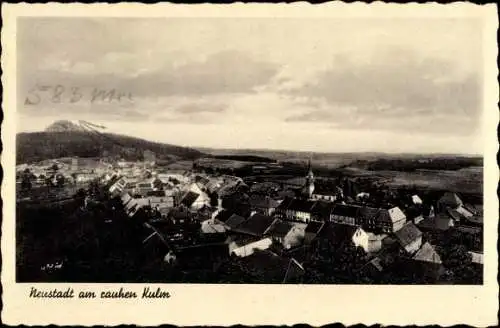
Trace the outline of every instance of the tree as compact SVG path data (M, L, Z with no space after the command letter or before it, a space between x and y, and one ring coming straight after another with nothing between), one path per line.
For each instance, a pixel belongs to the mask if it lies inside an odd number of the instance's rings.
M466 247L462 245L454 245L448 249L445 249L442 256L443 265L447 269L443 277L444 281L450 281L456 283L473 283L476 278L475 271L472 266L472 256L468 252Z
M56 177L56 183L57 187L63 187L65 183L65 177L61 174L57 174Z
M25 169L22 175L21 180L21 190L26 191L27 191L31 190L32 186L32 176L33 176L30 170L29 169Z

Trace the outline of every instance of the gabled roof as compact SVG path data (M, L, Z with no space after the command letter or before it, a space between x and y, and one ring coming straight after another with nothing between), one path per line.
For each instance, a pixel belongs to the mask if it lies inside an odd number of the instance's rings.
M448 208L447 207L446 212L452 219L456 221L460 221L466 218L459 213L459 212L454 209L450 208Z
M290 205L293 201L294 199L290 197L286 197L277 208L277 210L286 211Z
M317 201L312 209L312 214L323 217L328 218L329 218L335 206L333 203L324 201Z
M425 218L425 219L418 223L419 224L417 225L423 229L442 230L448 230L453 224L452 218L446 215L442 214L439 214L434 217Z
M246 220L246 219L236 214L232 214L225 222L225 223L230 229L234 229L235 228Z
M366 219L373 219L377 217L381 211L381 210L382 209L365 206L359 209L358 215L363 218Z
M405 247L414 241L418 238L422 236L422 232L412 223L408 222L399 230L394 233L396 237L402 246Z
M416 204L422 204L422 199L417 195L412 195L411 198L413 203Z
M318 234L323 227L324 226L324 222L318 222L313 221L309 222L305 230L306 233L309 233Z
M233 229L233 231L247 234L255 236L262 236L271 225L275 219L272 217L256 213Z
M164 190L151 190L146 192L146 196L165 197L166 195L166 194Z
M359 211L361 207L356 205L352 205L338 204L333 208L333 212L332 214L340 216L350 217L354 218L358 216Z
M449 206L447 207L455 208L463 204L461 200L456 193L448 192L447 192L439 199L438 203L442 205L443 206Z
M182 204L188 207L191 207L192 205L200 195L200 194L190 191L185 194L181 201Z
M406 220L406 217L399 207L392 207L394 208L386 209L380 209L380 211L377 217L378 222L379 221L388 222L394 223L402 220Z
M332 188L319 184L314 186L316 187L315 188L313 194L330 196L334 196L338 194L336 188Z
M279 202L275 200L268 196L265 196L254 194L250 196L249 202L252 207L259 208L265 208L269 209L272 208L276 208L279 204Z
M292 211L305 212L311 212L313 207L316 203L314 201L299 199L293 199L293 200L289 205L287 209Z
M398 207L394 207L390 209L389 208L388 213L393 223L396 222L407 219L406 218L406 217L402 210Z
M413 260L432 263L441 264L442 262L440 257L437 253L432 245L427 242L417 251L417 253L413 256Z
M277 219L272 224L266 231L266 235L269 235L273 237L282 238L286 236L293 227L293 226L294 225L289 222L284 221Z

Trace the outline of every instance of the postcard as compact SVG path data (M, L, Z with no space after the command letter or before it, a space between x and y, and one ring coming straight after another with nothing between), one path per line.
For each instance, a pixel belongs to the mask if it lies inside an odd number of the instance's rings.
M3 321L8 324L43 325L273 325L311 324L456 325L488 326L498 324L497 239L499 170L496 162L498 113L497 22L496 5L446 4L328 3L317 5L299 2L288 4L181 5L177 4L3 4L2 55L3 112L2 251Z

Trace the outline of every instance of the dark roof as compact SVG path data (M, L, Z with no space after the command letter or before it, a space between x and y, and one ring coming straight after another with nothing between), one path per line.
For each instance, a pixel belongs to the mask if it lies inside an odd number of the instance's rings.
M234 229L235 228L246 220L246 219L236 214L232 214L225 222L225 223L230 229Z
M331 213L332 213L335 206L333 203L329 202L321 201L317 201L312 209L312 214L323 217L329 218Z
M286 197L277 208L277 210L279 210L286 211L290 205L293 201L295 199L288 197Z
M303 246L298 247L287 250L284 251L283 256L284 256L295 259L298 263L302 264L309 259L313 254L312 249L311 251L311 246L307 245L303 245Z
M275 200L270 197L254 194L250 196L249 202L252 207L259 208L275 208L280 204Z
M439 199L438 203L442 205L447 206L454 208L455 208L461 205L462 203L461 199L460 199L456 193L448 192L447 192Z
M223 243L211 243L199 244L190 246L178 247L176 250L176 255L190 262L195 258L199 258L205 260L209 260L215 257L229 257L229 248L227 244L222 242Z
M450 229L449 222L451 219L450 217L446 215L442 215L438 214L436 217L432 217L426 218L418 223L418 227L423 229L438 230L446 230Z
M332 188L321 184L316 184L315 187L313 194L323 195L334 196L338 194L338 193L336 188Z
M150 190L152 191L148 191L147 190L146 195L149 196L164 197L166 195L164 190Z
M183 198L181 202L184 205L188 207L190 207L196 200L199 196L199 194L191 191L189 191Z
M232 211L224 210L222 210L217 214L216 219L222 222L226 222L234 213L230 212Z
M321 238L327 239L331 241L336 244L339 244L346 241L350 242L352 241L352 237L355 232L359 227L354 226L339 224L329 223L325 223L324 227L320 231L318 235Z
M399 241L402 246L404 247L408 245L414 241L421 236L422 236L422 232L412 223L408 222L399 230L394 233L396 237Z
M382 209L370 207L365 206L360 208L358 214L361 217L367 219L371 219L371 218L375 219L379 214L381 210Z
M303 212L311 212L312 209L315 204L315 202L314 201L299 199L293 199L293 200L290 205L289 203L288 210Z
M360 206L354 205L348 205L340 204L335 206L333 210L333 214L341 216L350 217L357 217L360 209Z
M279 283L286 282L290 279L293 279L303 274L303 270L290 259L281 257L269 251L256 251L251 255L241 259L242 264L249 269L248 271L255 273L257 277L261 277L266 280L266 283Z
M442 263L440 257L432 245L427 242L419 249L419 251L414 255L413 259L417 261L428 262L440 264Z
M258 214L253 215L248 219L241 223L236 228L232 229L233 231L247 234L255 236L262 236L264 233L271 225L275 219L272 217L256 213Z
M293 227L293 226L294 225L289 222L284 221L280 220L275 220L271 226L269 228L266 233L266 234L271 236L280 238L285 237L288 233Z
M187 210L182 210L178 208L172 208L169 212L169 216L175 219L187 219L189 216L189 212L185 211Z
M322 228L323 228L324 224L323 222L317 222L311 221L307 226L305 230L306 233L311 233L318 234Z

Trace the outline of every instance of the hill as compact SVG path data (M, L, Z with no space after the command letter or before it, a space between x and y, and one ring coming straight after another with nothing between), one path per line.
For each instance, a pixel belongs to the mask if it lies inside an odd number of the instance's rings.
M121 135L107 133L99 134L93 134L77 130L70 128L59 132L46 131L42 132L18 133L16 139L16 147L17 163L22 163L37 162L43 160L55 158L75 156L87 158L90 157L120 157L130 160L139 160L143 159L144 151L149 150L155 153L157 158L161 160L184 159L195 159L205 155L201 152L194 149L167 144L152 142L137 138Z
M56 121L50 125L45 129L45 132L69 132L74 131L81 132L85 132L84 128L70 121L66 120L58 120L60 121Z

